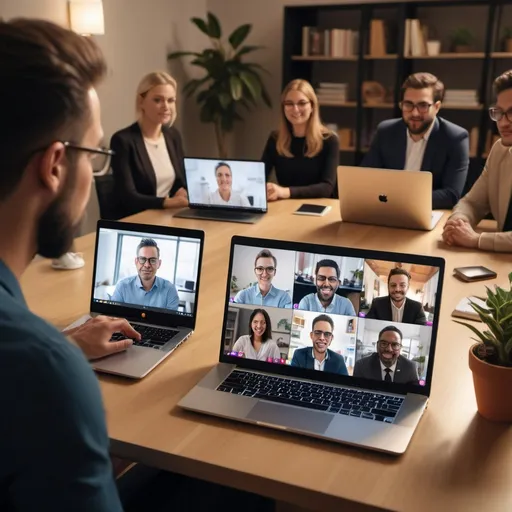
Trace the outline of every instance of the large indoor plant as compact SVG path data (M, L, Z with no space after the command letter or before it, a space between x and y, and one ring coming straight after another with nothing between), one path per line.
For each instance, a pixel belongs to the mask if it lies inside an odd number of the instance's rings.
M478 410L481 415L490 420L497 421L512 422L512 271L509 275L509 291L497 286L493 292L488 286L485 308L470 300L472 307L487 328L481 331L469 323L460 321L456 322L468 327L476 336L477 343L470 348L469 355L469 365L472 371Z
M228 151L226 134L234 130L235 121L243 120L240 112L242 108L249 110L261 100L270 108L271 101L260 74L265 69L257 63L243 61L244 56L260 48L243 44L252 28L250 24L241 25L232 32L226 41L222 41L222 30L219 21L215 15L208 13L206 20L194 17L190 20L210 39L211 47L199 52L180 51L168 54L168 60L184 57L193 57L191 64L204 69L205 75L197 79L192 79L182 88L185 95L190 96L196 93L196 100L200 107L200 118L202 122L214 124L218 150L220 158L227 158Z

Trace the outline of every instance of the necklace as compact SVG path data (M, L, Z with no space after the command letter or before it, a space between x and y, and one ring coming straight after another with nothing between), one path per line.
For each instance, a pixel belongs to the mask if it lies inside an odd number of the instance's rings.
M157 139L158 140L151 139L145 138L147 137L143 137L145 142L156 149L157 149L163 138L163 134L161 133Z

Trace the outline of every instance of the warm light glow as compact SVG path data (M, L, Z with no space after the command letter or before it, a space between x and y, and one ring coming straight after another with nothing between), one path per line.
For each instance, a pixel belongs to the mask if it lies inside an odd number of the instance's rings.
M70 28L77 33L84 35L96 35L105 33L104 25L103 6L101 0L70 0L69 5Z

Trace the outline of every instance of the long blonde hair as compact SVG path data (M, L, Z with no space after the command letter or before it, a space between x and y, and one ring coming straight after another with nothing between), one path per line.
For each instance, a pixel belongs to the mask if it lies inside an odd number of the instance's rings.
M141 105L142 101L148 92L154 87L161 85L171 85L177 94L177 83L174 78L164 71L157 71L146 74L140 81L136 91L136 98L135 107L138 121L140 121L142 116ZM176 121L176 109L174 109L173 114L169 123L168 126L170 126Z
M306 127L306 151L305 156L310 157L316 156L323 149L323 141L331 132L322 123L320 119L318 100L313 88L308 81L301 79L295 79L288 83L284 89L281 96L281 109L279 127L277 133L276 148L279 155L289 157L293 157L290 148L292 137L292 132L291 127L284 113L284 102L287 95L290 91L298 91L305 95L311 103L312 111Z

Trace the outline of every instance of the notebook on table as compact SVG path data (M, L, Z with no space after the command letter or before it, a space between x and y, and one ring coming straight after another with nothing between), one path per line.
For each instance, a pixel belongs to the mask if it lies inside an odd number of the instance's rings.
M194 411L395 454L404 453L428 403L433 375L436 342L445 263L441 258L235 236L232 240L226 287L223 327L219 337L219 363L178 403L181 407ZM386 301L388 272L394 267L401 267L412 273L414 284L405 293L404 312L411 305L423 311L422 325L392 321L390 304L390 318L376 318L370 313L374 302ZM408 312L401 317L409 320Z
M343 166L338 166L338 189L342 221L393 227L423 230L430 231L435 227L442 217L444 211L432 210L432 173L422 171L409 171Z
M142 378L164 360L193 333L196 321L204 236L204 231L102 220L97 225L90 312L66 328L77 326L97 315L105 315L127 319L136 330L141 333L141 340L136 342L126 351L92 361L93 368L98 371L138 379ZM126 337L120 333L114 333L112 341Z
M248 223L256 223L267 211L267 203L265 169L264 163L260 161L244 160L224 160L205 158L184 158L184 164L189 200L189 207L178 212L175 217L226 221Z

